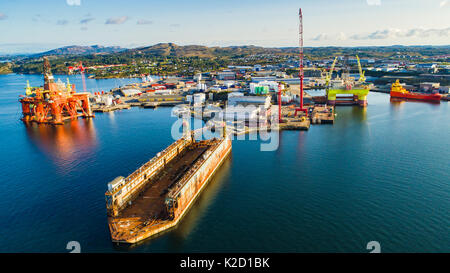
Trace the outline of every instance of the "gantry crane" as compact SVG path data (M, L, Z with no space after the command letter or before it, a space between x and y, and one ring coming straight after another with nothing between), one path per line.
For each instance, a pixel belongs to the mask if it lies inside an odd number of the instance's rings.
M338 57L336 56L332 64L329 72L326 76L326 82L325 86L328 88L331 81L332 75L334 71L334 70Z
M358 67L360 76L358 81L361 83L364 83L366 79L364 73L366 72L364 71L363 71L360 63L360 59L359 59L358 55L356 55Z

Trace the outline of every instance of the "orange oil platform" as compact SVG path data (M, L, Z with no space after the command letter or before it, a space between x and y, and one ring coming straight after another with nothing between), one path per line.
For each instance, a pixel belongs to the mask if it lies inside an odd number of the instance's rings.
M70 84L69 79L66 85L60 81L56 82L51 72L50 64L47 58L44 56L44 87L30 87L29 83L27 83L26 94L25 96L21 95L19 101L22 105L22 111L23 115L22 120L25 122L31 122L57 124L63 124L65 120L72 120L81 117L89 118L94 116L91 109L89 101L89 93L76 93L74 84Z

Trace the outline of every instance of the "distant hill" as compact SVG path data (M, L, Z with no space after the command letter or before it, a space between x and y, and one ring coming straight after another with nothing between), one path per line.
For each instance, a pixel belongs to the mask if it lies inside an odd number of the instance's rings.
M298 47L263 47L250 45L246 46L211 47L199 45L188 45L182 46L171 43L160 43L150 46L128 49L117 46L106 47L97 45L89 46L68 46L55 49L37 54L27 56L32 59L44 56L57 56L61 57L70 56L97 55L108 55L112 57L123 57L127 58L152 56L163 57L193 57L195 56L203 58L232 57L238 57L269 54L274 55L297 55L299 51ZM400 53L404 54L433 56L434 55L448 54L448 50L450 46L408 46L396 45L394 46L373 46L351 47L335 47L331 46L325 47L304 47L304 53L309 58L325 58L337 55L352 55L357 54L361 57L378 57L382 58L392 56Z
M204 58L227 57L233 57L268 54L277 55L295 55L299 54L299 47L263 47L250 45L246 46L212 47L197 45L191 45L181 46L171 43L160 43L155 45L126 50L118 53L120 55L129 57L138 56L144 57L150 55L154 56L177 57L189 57L196 56ZM304 53L310 58L330 58L336 55L351 55L358 54L362 57L378 57L383 58L399 54L422 55L428 56L439 55L448 53L450 46L408 46L396 45L394 46L372 46L350 47L336 47L332 46L324 47L304 47Z
M190 57L195 56L207 58L226 56L253 55L251 54L280 54L293 53L299 49L291 48L268 48L256 46L241 46L219 47L210 47L198 45L191 45L181 46L171 43L159 43L151 46L132 49L122 52L123 55L148 55L159 56L182 57Z
M126 49L119 46L115 46L107 47L98 45L88 46L81 46L73 45L71 46L67 46L40 53L31 55L30 57L34 58L38 57L56 55L79 55L100 54L104 54L115 53L120 52L126 50Z

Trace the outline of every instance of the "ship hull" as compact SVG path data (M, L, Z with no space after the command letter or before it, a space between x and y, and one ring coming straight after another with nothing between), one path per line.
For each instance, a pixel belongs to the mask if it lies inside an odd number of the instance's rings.
M410 93L395 92L391 91L389 95L393 98L405 99L412 100L418 100L434 102L440 102L441 98L441 95L437 94L427 94L408 92Z

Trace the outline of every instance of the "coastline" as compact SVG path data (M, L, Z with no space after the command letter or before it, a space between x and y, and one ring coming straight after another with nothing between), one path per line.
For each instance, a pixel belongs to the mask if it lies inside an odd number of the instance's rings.
M86 76L90 79L100 80L101 79L127 79L140 78L142 77L135 75L137 76L130 76L126 77L122 76L117 76L99 77L95 77L89 78L89 76ZM40 73L20 73L12 72L4 73L0 72L0 75L38 75L36 76L43 75ZM61 76L68 76L81 75L79 74L69 74L53 73L54 75Z

